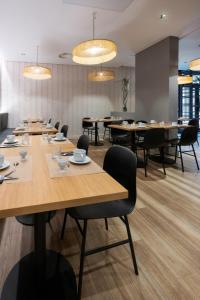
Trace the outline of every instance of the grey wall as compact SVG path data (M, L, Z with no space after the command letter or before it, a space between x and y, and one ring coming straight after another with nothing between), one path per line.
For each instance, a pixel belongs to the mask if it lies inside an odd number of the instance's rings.
M136 55L135 92L136 101L135 104L135 110L137 119L151 120L152 119L159 121L173 121L177 120L178 100L178 87L177 83L178 65L178 38L174 37L169 37L137 54Z

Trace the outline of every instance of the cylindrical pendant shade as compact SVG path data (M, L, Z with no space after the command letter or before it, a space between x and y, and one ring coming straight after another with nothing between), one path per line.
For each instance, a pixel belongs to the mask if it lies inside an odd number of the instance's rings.
M88 80L93 81L106 81L113 80L115 77L115 75L113 71L109 70L104 70L100 71L94 71L89 73L88 76Z
M74 62L81 64L88 65L92 65L101 64L109 61L113 59L117 54L117 48L116 44L112 41L111 40L99 39L94 39L92 40L86 41L81 43L74 48L72 52L72 57Z
M37 65L33 65L35 66L28 66L24 67L23 72L23 76L27 78L38 80L44 80L49 79L53 76L51 74L51 70L48 68Z
M195 71L200 71L200 58L198 59L192 60L190 63L190 68L189 66L190 70Z
M184 84L190 84L194 81L193 80L192 76L188 76L180 75L182 76L178 76L178 83L179 85Z

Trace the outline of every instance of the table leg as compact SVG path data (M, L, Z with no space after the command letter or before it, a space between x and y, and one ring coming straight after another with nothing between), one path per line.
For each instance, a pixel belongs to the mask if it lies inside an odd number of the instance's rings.
M72 268L69 263L65 260L63 256L56 252L48 250L46 250L46 227L44 213L35 214L34 236L35 242L35 251L22 258L13 268L9 274L4 284L0 299L3 300L56 300L78 300L77 293L76 279Z
M137 150L135 145L136 137L136 133L135 131L131 131L131 148L134 153L136 153L136 149ZM144 168L144 161L141 157L137 156L137 168Z
M103 142L98 141L98 122L95 122L95 142L90 143L94 146L102 146L103 144Z

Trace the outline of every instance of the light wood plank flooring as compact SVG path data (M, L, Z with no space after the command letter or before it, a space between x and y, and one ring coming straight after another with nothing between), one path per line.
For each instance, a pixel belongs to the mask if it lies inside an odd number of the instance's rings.
M131 228L135 243L135 248L139 269L139 277L135 276L128 246L123 246L98 254L91 256L86 259L83 287L83 299L92 300L150 299L200 299L200 179L200 175L197 171L193 157L184 156L185 173L181 172L180 161L176 166L167 168L167 177L163 176L161 165L150 163L148 177L145 178L143 169L139 169L137 182L138 194L136 209L129 217ZM0 287L1 289L8 273L15 263L23 256L33 250L33 229L20 225L13 217L0 221ZM73 220L68 220L64 241L59 241L59 236L63 218L63 211L59 211L52 221L53 233L47 224L47 244L49 248L61 251L71 263L78 274L81 237ZM105 230L104 221L90 221L89 226L87 246L89 248L127 237L123 223L117 219L109 220L109 231ZM103 159L108 145L101 147L91 147L90 156L98 163L102 165ZM200 148L196 147L198 155L200 162Z

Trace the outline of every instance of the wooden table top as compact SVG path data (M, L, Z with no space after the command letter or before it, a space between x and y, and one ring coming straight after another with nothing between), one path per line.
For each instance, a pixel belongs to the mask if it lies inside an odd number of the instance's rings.
M22 134L27 133L31 135L41 135L43 133L53 134L58 132L58 130L57 129L53 127L54 128L46 128L46 126L43 126L39 123L30 123L29 122L28 127L23 130L19 130L16 128L13 132L13 134L18 135L24 135Z
M131 132L134 131L143 131L148 130L154 128L163 128L167 130L172 129L181 128L185 128L189 126L189 125L184 124L176 125L167 124L162 125L158 123L154 124L148 124L144 127L140 127L137 125L130 125L132 124L127 125L115 124L108 125L109 128L113 128L122 130Z
M86 122L112 122L117 120L113 118L108 119L100 118L92 118L88 119L83 119L85 123Z
M27 147L28 155L32 157L32 180L24 182L4 182L0 186L0 218L52 210L64 209L64 208L109 201L126 198L128 194L127 190L124 188L110 176L106 172L101 173L85 175L50 178L46 157L46 153L51 153L60 147L59 143L55 144L45 144L41 142L41 136L31 136L31 146ZM9 156L19 156L20 147L16 147L14 148L1 148L1 153L5 155L5 159L9 161ZM61 146L63 151L70 151L74 149L74 145L70 143Z

